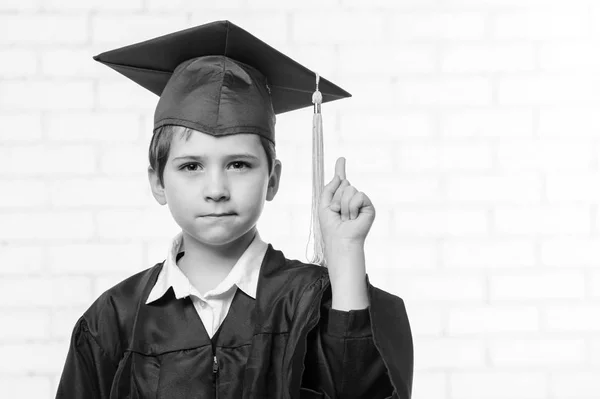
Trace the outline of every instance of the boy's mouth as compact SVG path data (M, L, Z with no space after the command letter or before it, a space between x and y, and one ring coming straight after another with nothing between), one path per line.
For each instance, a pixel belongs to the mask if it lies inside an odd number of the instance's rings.
M203 217L216 217L229 216L236 215L233 213L222 213L220 214L213 213L209 214L203 215Z

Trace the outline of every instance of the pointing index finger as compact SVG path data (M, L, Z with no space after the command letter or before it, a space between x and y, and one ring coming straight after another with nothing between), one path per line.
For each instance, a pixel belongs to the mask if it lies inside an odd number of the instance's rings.
M344 157L341 157L337 159L335 167L335 172L341 179L342 180L346 179L345 165L346 161Z

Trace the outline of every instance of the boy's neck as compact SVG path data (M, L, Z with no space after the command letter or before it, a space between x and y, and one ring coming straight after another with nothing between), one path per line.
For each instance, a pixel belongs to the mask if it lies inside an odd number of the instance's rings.
M249 246L254 238L256 233L256 226L232 243L218 247L208 246L196 240L183 232L183 238L185 255L177 262L180 269L191 279L202 276L204 278L211 276L216 280L219 281L226 277L229 272Z

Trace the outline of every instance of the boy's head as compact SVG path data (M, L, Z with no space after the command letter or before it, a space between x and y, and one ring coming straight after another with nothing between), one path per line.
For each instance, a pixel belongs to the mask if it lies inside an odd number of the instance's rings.
M159 204L163 205L167 204L176 223L188 234L208 244L219 245L233 241L249 231L257 222L263 210L265 200L271 201L277 193L281 174L281 162L275 158L273 143L255 134L240 134L217 137L184 127L172 125L158 129L155 133L149 149L150 163L148 174L153 195ZM221 217L208 216L214 214L229 214Z
M220 21L177 32L100 54L94 58L121 73L160 97L155 113L154 134L150 148L149 176L153 194L159 203L168 205L175 219L182 228L201 232L212 243L225 242L225 226L232 227L229 238L235 239L236 231L255 222L262 211L265 200L271 200L277 192L282 164L274 158L275 115L313 105L313 92L317 104L350 96L347 92L319 76L249 33L228 21ZM313 133L313 169L322 174L322 139L316 124ZM205 218L207 213L234 213L234 216L215 219ZM322 183L322 176L318 174L313 179L313 205L317 196L314 186ZM235 159L242 153L252 153L252 162ZM314 112L321 112L317 105Z

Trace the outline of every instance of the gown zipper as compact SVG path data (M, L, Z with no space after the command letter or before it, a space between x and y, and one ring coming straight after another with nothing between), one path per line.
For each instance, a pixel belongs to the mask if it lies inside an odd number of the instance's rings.
M216 355L213 355L213 385L215 394L215 398L218 399L218 388L217 384L218 374L218 364Z

